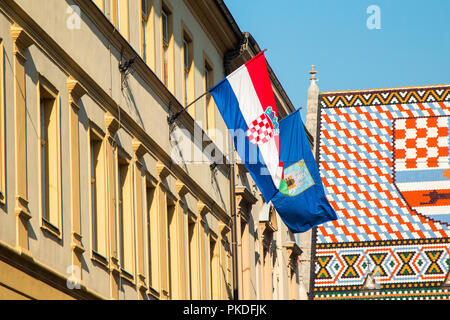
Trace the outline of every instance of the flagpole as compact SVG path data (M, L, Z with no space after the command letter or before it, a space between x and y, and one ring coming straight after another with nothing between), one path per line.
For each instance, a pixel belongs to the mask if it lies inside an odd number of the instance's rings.
M230 133L228 133L228 149L230 160L230 204L232 224L231 228L232 258L233 264L232 268L233 272L233 300L239 300L239 285L238 262L238 256L237 252L238 248L237 243L237 221L236 202L235 193L236 195L235 184L235 153L233 143L233 139Z
M168 116L168 121L169 125L172 125L180 115L184 112L191 106L197 102L199 100L206 95L210 93L211 90L214 86L213 87L209 89L198 97L193 101L184 107L184 108L173 115L169 117ZM263 49L256 55L253 58L246 62L247 65L249 63L262 54L267 51L267 49Z
M209 94L211 89L209 89L198 97L193 101L187 105L181 110L175 114L169 117L168 118L168 122L170 125L173 124L178 117L192 105L194 104L203 97L208 94Z

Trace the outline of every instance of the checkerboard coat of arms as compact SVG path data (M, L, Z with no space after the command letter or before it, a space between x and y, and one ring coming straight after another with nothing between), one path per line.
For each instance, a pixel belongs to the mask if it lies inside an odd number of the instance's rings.
M275 114L270 106L269 106L264 113L263 113L251 123L247 131L247 136L250 142L257 145L261 145L268 142L270 139L279 134L279 127L278 120Z
M408 205L419 214L428 218L450 224L450 172L449 139L450 117L446 116L426 117L395 119L394 124L394 183Z

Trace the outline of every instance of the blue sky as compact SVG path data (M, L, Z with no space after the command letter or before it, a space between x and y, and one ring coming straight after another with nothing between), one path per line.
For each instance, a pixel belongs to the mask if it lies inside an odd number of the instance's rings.
M309 85L309 71L312 64L317 66L320 91L348 90L444 84L450 84L450 0L278 0L224 0L242 30L252 34L261 48L267 48L266 57L295 106L302 107L302 116L305 120L307 89ZM377 5L380 9L381 29L370 30L367 26L367 20L371 15L366 12L369 5Z

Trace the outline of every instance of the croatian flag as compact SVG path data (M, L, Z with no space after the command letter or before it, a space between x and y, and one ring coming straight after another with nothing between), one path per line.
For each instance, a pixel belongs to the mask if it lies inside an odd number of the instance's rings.
M338 219L336 213L326 199L319 172L304 130L299 110L282 119L279 123L276 105L263 51L216 85L210 91L227 126L234 139L235 147L240 157L262 194L266 203L272 202L283 221L293 233L303 232L319 224Z
M282 163L280 163L280 142L277 109L270 79L267 68L265 56L263 51L236 70L219 83L213 87L210 91L227 126L234 140L235 147L241 159L260 190L266 202L269 202L279 189L283 171Z

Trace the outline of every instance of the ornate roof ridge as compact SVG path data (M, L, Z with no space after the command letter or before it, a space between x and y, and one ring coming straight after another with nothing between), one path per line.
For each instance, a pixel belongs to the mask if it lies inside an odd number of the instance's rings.
M333 91L325 91L321 93L322 95L337 94L345 94L352 93L350 94L361 93L373 93L377 92L396 91L406 90L423 89L429 89L446 88L450 88L450 84L441 84L439 85L433 85L415 86L393 87L384 88L362 89L351 90Z

